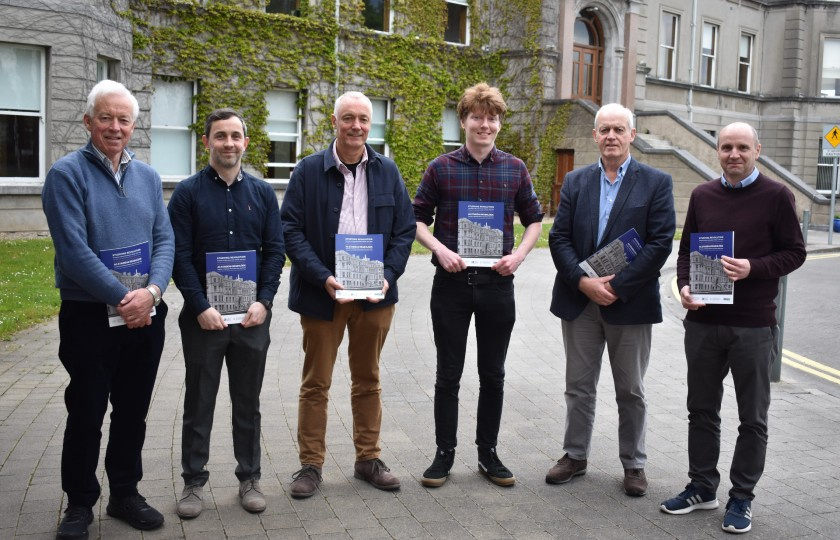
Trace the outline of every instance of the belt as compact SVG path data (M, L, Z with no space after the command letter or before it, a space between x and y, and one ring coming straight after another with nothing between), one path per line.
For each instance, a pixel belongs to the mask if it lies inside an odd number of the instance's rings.
M513 275L503 276L494 270L487 268L477 268L471 267L461 271L452 273L446 271L442 268L438 267L436 273L446 278L464 283L470 286L498 283L504 283L512 281L514 277Z

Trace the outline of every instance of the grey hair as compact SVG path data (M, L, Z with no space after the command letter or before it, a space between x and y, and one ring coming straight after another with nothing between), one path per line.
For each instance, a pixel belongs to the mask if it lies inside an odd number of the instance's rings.
M106 79L101 81L95 85L88 95L85 115L91 117L93 116L96 104L99 99L107 95L119 95L128 98L132 106L132 122L135 122L139 114L139 105L137 100L134 96L122 83L115 81Z
M624 116L630 129L634 129L634 115L632 111L620 104L616 103L610 103L602 106L596 113L594 123L594 128L597 129L599 120L602 113L618 113Z
M361 92L357 91L348 91L340 96L335 102L334 107L334 111L333 113L337 118L340 107L342 103L345 99L358 100L364 102L372 112L372 104L369 98Z

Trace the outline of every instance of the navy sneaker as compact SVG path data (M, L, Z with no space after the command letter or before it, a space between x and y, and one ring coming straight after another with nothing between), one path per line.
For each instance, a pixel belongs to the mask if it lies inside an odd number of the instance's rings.
M742 499L730 498L726 506L726 511L722 525L722 530L731 533L744 533L751 530L751 501L748 499Z
M689 483L684 491L674 497L662 502L660 506L661 511L671 514L678 515L686 514L696 510L708 510L718 508L719 504L714 493L710 493L696 488L693 484Z

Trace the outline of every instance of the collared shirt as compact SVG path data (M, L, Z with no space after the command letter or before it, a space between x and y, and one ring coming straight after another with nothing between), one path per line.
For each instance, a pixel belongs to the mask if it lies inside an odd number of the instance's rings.
M600 243L608 221L610 213L619 190L624 176L631 160L630 155L618 169L618 171L615 182L611 183L606 175L603 165L600 159L598 163L601 174L598 233L597 242Z
M416 220L430 226L434 220L434 236L449 249L457 252L458 218L458 201L504 202L503 254L511 253L514 245L513 222L515 212L519 214L520 222L525 226L541 221L544 214L535 192L526 166L520 159L494 147L486 158L479 164L470 154L464 146L457 150L440 156L432 161L425 172L413 203Z
M355 174L339 159L333 143L333 155L337 164L337 168L344 178L344 186L342 206L339 218L338 234L367 234L368 193L366 173L368 157L366 148L364 149L362 158L355 168Z
M759 172L757 168L758 167L754 167L753 172L748 176L735 185L730 185L723 174L721 176L721 181L724 187L731 189L738 189L746 187L752 183L758 178Z
M113 178L119 188L121 181L121 177L132 158L125 148L121 152L120 162L116 172L113 169L113 164L109 157L108 157L99 149L93 144L89 145L99 157L108 170L113 174Z

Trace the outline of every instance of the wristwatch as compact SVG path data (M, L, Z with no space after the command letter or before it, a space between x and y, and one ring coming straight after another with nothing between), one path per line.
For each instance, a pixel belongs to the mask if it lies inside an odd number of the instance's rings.
M151 285L146 287L146 291L147 290L152 294L153 298L153 305L156 307L161 303L162 297L158 291L156 287L155 287Z
M271 310L273 306L273 302L269 300L265 299L259 299L258 302L262 304L265 308L265 309L270 311Z

